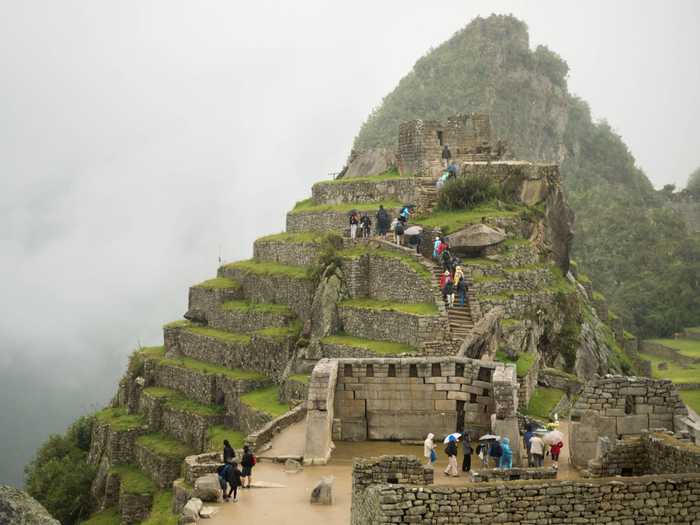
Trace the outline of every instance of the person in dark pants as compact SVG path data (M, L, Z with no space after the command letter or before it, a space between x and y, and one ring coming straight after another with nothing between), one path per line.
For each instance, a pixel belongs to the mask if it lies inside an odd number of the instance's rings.
M223 459L224 463L232 463L235 458L235 451L227 439L223 441L224 446L223 451Z
M469 434L465 431L462 436L463 459L462 466L462 472L469 472L471 469L471 456L473 451L472 448Z
M380 205L378 212L376 216L377 220L377 227L379 235L383 236L389 231L390 219L388 214L382 205Z
M447 144L445 144L442 151L442 159L444 167L446 168L450 165L450 161L452 156Z
M252 469L256 463L256 459L254 455L250 450L250 449L247 445L244 446L244 450L241 462L242 469L241 478L245 478L247 480L247 484L240 483L243 488L250 488L252 481Z
M227 495L226 495L224 490L224 500L226 501L230 500L233 494L233 501L236 502L238 501L238 487L242 485L241 472L238 468L237 462L233 461L230 466L227 470L225 479L229 487L229 491Z

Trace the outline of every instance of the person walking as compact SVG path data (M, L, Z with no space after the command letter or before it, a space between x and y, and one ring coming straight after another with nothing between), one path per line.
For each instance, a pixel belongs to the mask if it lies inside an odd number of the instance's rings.
M448 271L452 274L452 256L450 252L449 247L445 247L442 251L441 255L442 263L444 270Z
M445 144L442 151L442 159L444 167L446 168L449 166L452 155L447 144Z
M451 291L452 283L452 279L451 275L449 271L445 270L443 274L441 275L439 283L440 289L442 291L443 299L445 303L449 304L448 291L452 292ZM451 285L448 289L448 282Z
M223 459L224 463L233 463L235 456L235 451L227 439L223 441L224 446L223 451Z
M252 470L256 463L256 459L254 455L250 450L249 446L245 445L244 448L243 455L241 460L241 464L242 468L241 478L245 478L248 484L244 484L242 479L241 487L245 488L250 488L252 481Z
M538 434L534 434L530 441L530 450L532 458L533 467L539 468L543 466L544 460L545 444L542 438Z
M534 467L531 453L531 440L534 435L532 428L532 424L528 424L526 431L523 437L525 448L527 455L528 467Z
M471 445L470 438L469 434L465 431L462 436L463 459L462 466L462 472L469 472L471 469L471 457L473 450Z
M441 242L441 241L440 237L436 236L434 241L433 248L433 255L432 253L433 258L437 260L439 256L439 252L438 252Z
M380 205L376 216L377 220L377 227L379 235L384 236L389 229L389 222L390 224L389 216L385 209L384 209L383 205Z
M225 501L226 499L226 494L228 479L229 471L232 467L232 463L225 463L217 468L217 473L220 487L222 491L222 496Z
M467 290L466 282L462 267L458 265L455 270L455 274L454 278L456 289L460 299L460 306L464 306Z
M424 441L424 455L427 461L425 466L433 467L437 459L437 455L435 451L434 437L434 433L429 433Z
M372 223L367 213L363 213L363 214L360 220L362 237L364 239L369 239L371 232L371 227Z
M402 222L396 219L396 223L394 228L395 240L396 244L400 246L402 243L402 241L404 233L404 226Z
M512 451L509 444L509 438L504 437L501 444L502 454L500 460L500 469L512 469Z
M550 446L550 452L553 463L554 468L558 469L559 456L564 445L563 442L560 441Z
M356 213L354 211L350 216L349 220L350 228L350 236L352 241L356 240L357 230L358 225L359 221Z
M233 501L236 502L238 501L238 489L242 484L241 476L241 472L238 467L238 464L234 461L229 465L230 467L226 473L226 481L230 487L229 490L228 495L226 495L224 490L224 500L228 502L233 494Z
M493 459L495 468L498 468L500 464L500 460L502 456L503 451L498 439L495 439L491 444L489 451L489 456Z
M457 467L457 463L456 459L458 450L457 447L457 442L455 436L450 435L448 441L447 447L445 448L445 452L448 457L448 465L444 472L445 475L450 476L458 477L459 475Z
M487 444L483 441L479 441L476 452L478 457L482 460L482 467L488 468L488 457L489 448Z

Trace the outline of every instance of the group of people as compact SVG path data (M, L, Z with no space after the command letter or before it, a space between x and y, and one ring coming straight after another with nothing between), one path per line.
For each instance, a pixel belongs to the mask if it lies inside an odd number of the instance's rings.
M442 292L443 298L449 309L455 306L455 296L459 295L460 306L464 306L468 288L463 269L460 265L460 260L451 254L448 242L444 238L436 236L434 242L433 257L441 263L444 271L440 278L439 286Z
M557 469L560 454L564 445L562 441L558 440L552 444L547 444L541 435L541 432L535 431L531 425L528 425L527 429L523 437L525 448L527 452L528 462L528 466L533 467L542 467L544 464L544 459L545 455L551 455L553 466Z
M243 453L240 463L240 470L236 457L235 451L228 440L224 440L223 457L223 463L217 470L219 481L223 494L223 500L226 501L233 499L234 503L238 501L238 488L250 488L252 481L252 470L257 461L255 456L250 450L249 446L244 446Z
M398 216L392 219L390 215L384 207L380 205L376 217L376 230L377 234L383 237L390 232L394 235L394 242L398 245L404 244L403 239L411 214L411 205L407 205L403 206ZM350 236L352 240L358 239L358 229L360 238L368 238L371 236L372 220L366 212L360 213L356 211L352 211L349 216ZM408 244L415 248L418 253L420 250L420 235L410 236Z
M361 238L369 238L371 234L372 221L366 212L363 212L360 217L357 212L352 212L349 219L350 227L350 236L353 241L357 238L357 232L359 227Z

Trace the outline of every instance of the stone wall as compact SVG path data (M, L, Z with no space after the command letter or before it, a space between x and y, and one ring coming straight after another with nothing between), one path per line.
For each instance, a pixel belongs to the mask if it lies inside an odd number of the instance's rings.
M304 402L307 398L309 386L308 382L299 381L292 377L289 377L285 379L280 388L280 401L287 402L293 404Z
M136 458L136 462L140 470L152 480L157 485L161 488L167 488L171 486L173 481L180 477L182 457L169 457L160 455L144 446L137 443L135 448Z
M220 307L210 311L204 311L208 326L214 329L244 334L267 328L288 326L296 317L291 311L283 312L273 312L257 310L253 307L249 308L233 308L229 309Z
M325 464L330 457L332 446L331 440L334 414L333 409L336 384L338 373L338 362L334 360L322 359L315 366L310 380L308 396L306 403L307 410L306 423L306 433L304 455L304 464Z
M237 426L244 435L248 435L268 424L274 418L269 414L265 413L243 403L239 402L236 420Z
M88 462L93 465L98 465L103 457L107 458L110 465L115 465L130 464L134 462L135 458L134 452L135 442L137 438L147 432L146 428L134 429L123 431L113 430L109 424L95 420L92 431L91 444L88 458Z
M248 435L246 439L246 444L250 446L254 452L263 446L271 441L274 436L292 424L302 421L306 416L306 406L300 405L286 413L271 420Z
M479 470L471 470L471 478L473 482L477 483L495 481L532 480L556 479L557 475L557 469L551 467L544 468L519 468L503 469L499 468Z
M390 523L462 523L473 524L506 523L513 525L543 523L554 525L587 524L656 525L660 523L696 523L700 510L700 474L679 475L577 481L514 481L505 485L501 483L458 486L419 486L382 484L369 486L353 505L353 523L371 525Z
M519 402L519 409L524 410L526 409L533 394L537 386L540 369L541 359L541 355L537 351L535 358L535 360L525 376L518 378L519 384L518 398Z
M700 362L700 359L685 356L676 349L657 343L649 341L641 341L639 344L641 352L652 355L678 363L684 366L691 366Z
M643 429L656 428L674 429L675 416L687 416L687 410L680 399L676 390L670 381L644 378L608 375L591 381L585 386L571 412L571 440L572 462L577 465L585 466L589 460L594 458L599 436L607 437L612 441L620 436L639 435Z
M286 231L290 233L309 232L334 232L349 236L349 217L347 212L343 211L329 211L312 211L288 212L286 218ZM372 217L373 227L376 226L376 215L378 208L369 208L366 206L357 206L361 211L365 211ZM395 217L400 213L400 208L387 208L386 210L390 216Z
M397 177L379 181L368 180L360 178L341 179L341 181L318 182L312 186L312 198L315 204L366 203L371 203L383 201L414 202L417 197L417 187L413 177ZM373 213L371 217L373 224L377 221Z
M433 175L439 173L441 162L441 147L438 140L437 132L442 129L442 124L436 121L414 120L408 122L404 122L399 125L398 152L398 167L401 175Z
M319 255L320 249L320 242L307 241L301 242L292 241L270 240L263 238L255 241L254 246L254 258L258 260L275 262L286 265L309 266L313 264Z
M151 510L153 497L152 494L138 494L121 491L118 505L120 513L120 521L121 525L136 525L142 523L149 515Z
M243 299L243 291L242 287L224 288L210 288L199 286L194 286L189 289L189 297L188 301L189 309L197 309L205 311L211 311L219 307L223 302L232 300Z

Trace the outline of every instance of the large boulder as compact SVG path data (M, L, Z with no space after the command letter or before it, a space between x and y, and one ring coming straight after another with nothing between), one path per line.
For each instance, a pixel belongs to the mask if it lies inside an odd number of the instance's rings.
M310 499L310 504L331 505L333 502L332 491L332 487L334 480L334 476L330 476L326 477L322 477L318 484L312 491Z
M60 525L59 521L53 518L45 508L37 501L23 491L7 485L0 485L0 524L25 525Z
M546 224L545 238L554 260L564 275L569 271L570 261L570 253L574 235L573 231L574 219L574 213L568 204L566 197L557 179L556 183L551 183L545 206Z
M218 475L216 474L207 474L196 479L194 485L194 494L195 498L198 498L205 502L217 502L221 491Z
M447 240L451 248L456 251L463 250L475 250L502 243L506 238L505 232L480 223L471 225L448 236Z
M336 304L348 296L344 276L340 269L330 265L326 270L314 295L312 303L311 334L314 339L320 339L330 334L337 333L340 329L340 322Z
M187 524L196 523L199 521L199 514L203 507L203 504L201 500L197 498L192 498L186 503L181 512L178 522L179 525L183 525Z
M396 167L397 161L395 152L384 148L375 148L359 152L353 151L348 162L347 168L343 176L345 178L354 178L371 176L383 173Z

